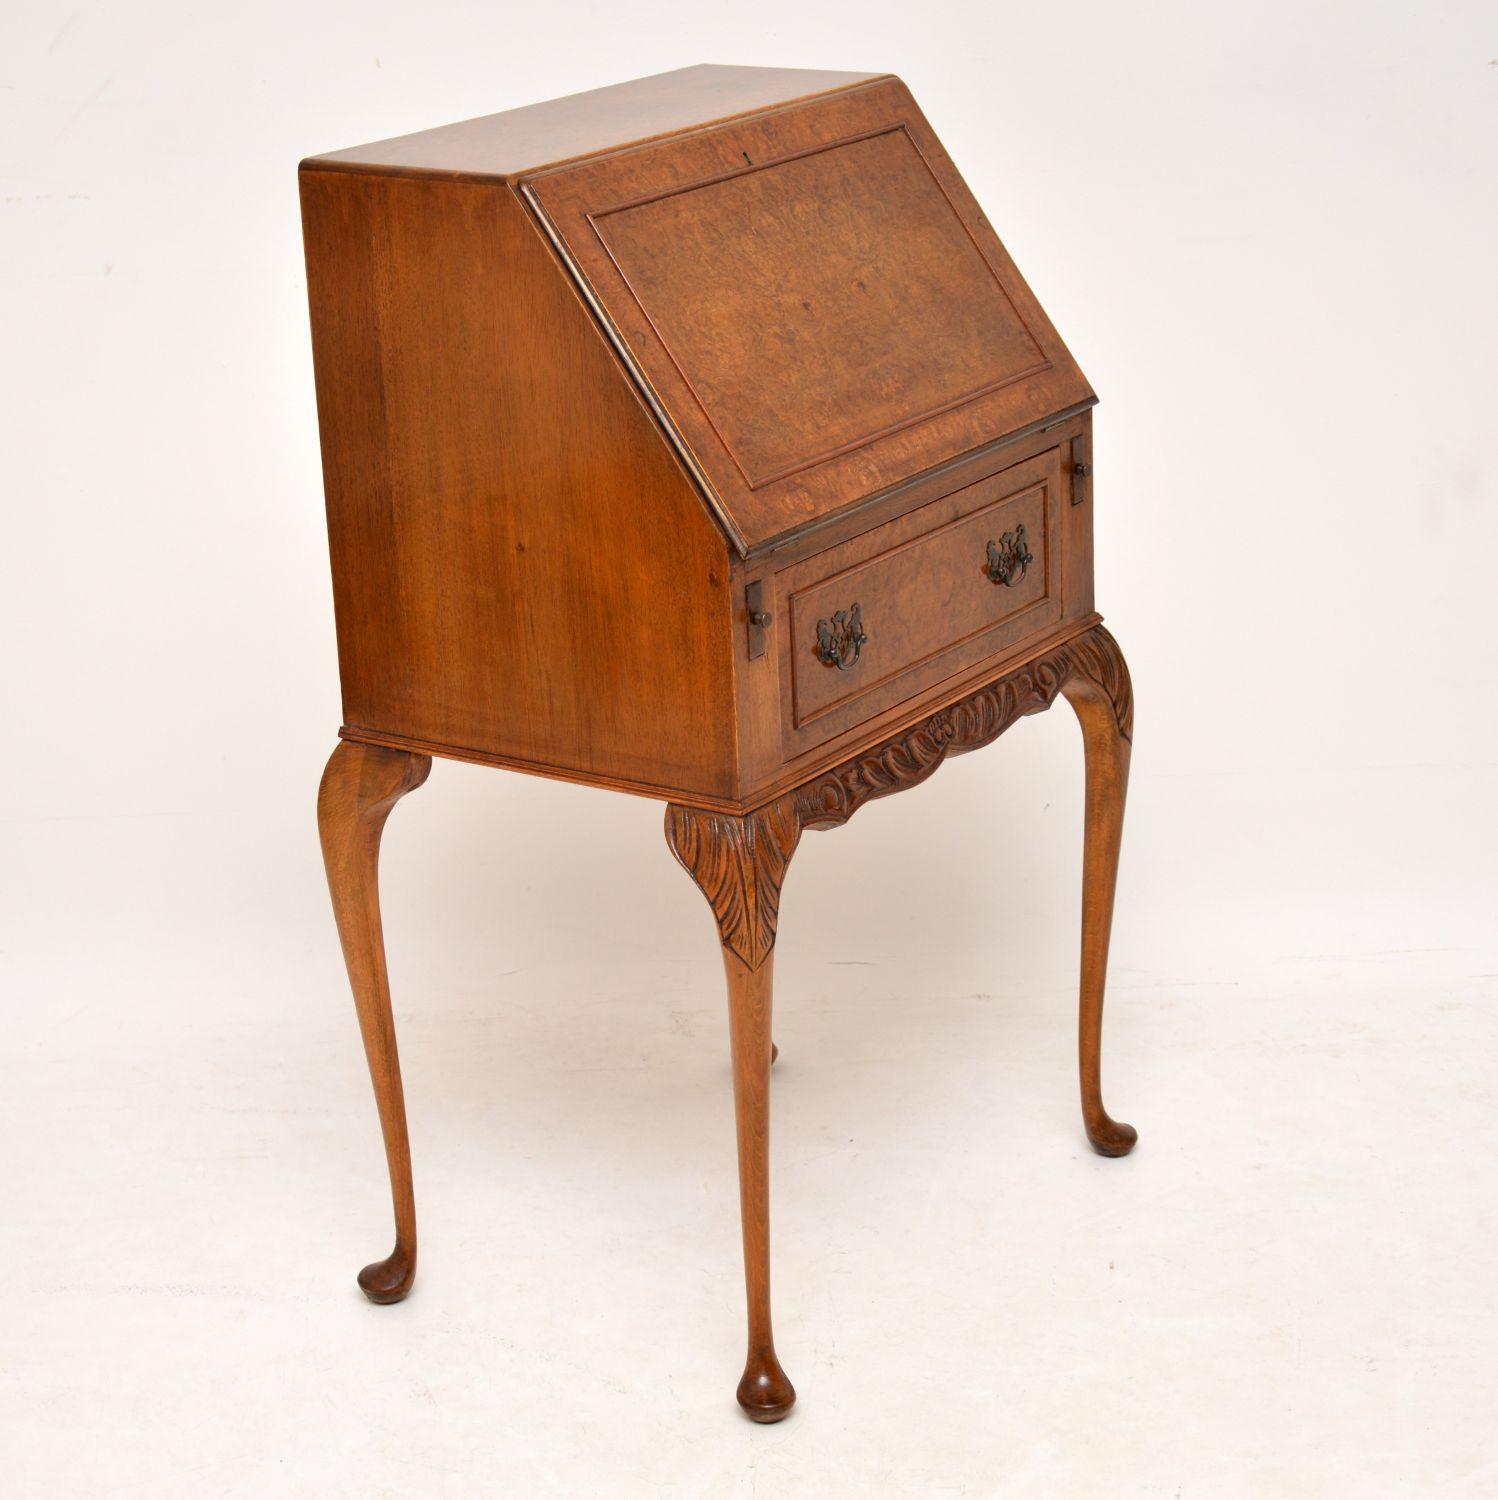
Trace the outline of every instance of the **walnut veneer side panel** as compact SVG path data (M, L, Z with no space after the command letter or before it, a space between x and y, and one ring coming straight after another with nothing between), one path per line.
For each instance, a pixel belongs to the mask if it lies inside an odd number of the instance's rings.
M643 789L671 786L721 798L735 792L734 708L729 658L732 623L727 544L546 242L508 186L305 167L300 176L346 732L524 764Z

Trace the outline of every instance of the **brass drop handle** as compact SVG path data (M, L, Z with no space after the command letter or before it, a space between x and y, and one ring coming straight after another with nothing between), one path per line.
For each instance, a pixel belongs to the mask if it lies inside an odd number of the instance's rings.
M847 670L854 666L868 637L862 626L860 604L854 603L850 609L835 612L830 619L819 619L817 623L817 642L816 657L826 666Z
M990 540L987 545L987 564L984 571L992 583L1011 587L1025 576L1028 566L1034 559L1027 546L1025 527L1023 522L1011 532L1005 532L999 542Z

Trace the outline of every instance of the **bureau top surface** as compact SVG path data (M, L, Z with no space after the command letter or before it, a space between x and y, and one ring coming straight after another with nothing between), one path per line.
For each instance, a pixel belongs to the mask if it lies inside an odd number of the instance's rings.
M856 72L710 65L697 65L310 158L305 165L472 177L514 177L863 83L882 75Z

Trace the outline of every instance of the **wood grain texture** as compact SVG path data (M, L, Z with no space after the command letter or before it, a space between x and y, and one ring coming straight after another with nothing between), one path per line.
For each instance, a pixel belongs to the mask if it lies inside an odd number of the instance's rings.
M304 162L300 181L345 724L318 797L329 882L384 1134L396 1223L396 1249L359 1276L374 1301L404 1297L417 1267L410 1157L377 895L380 834L390 810L440 754L666 798L666 840L707 899L721 941L729 998L748 1330L739 1402L754 1420L778 1421L796 1399L773 1346L769 1264L769 1114L774 951L784 882L803 831L841 825L867 802L923 782L951 755L977 749L1065 694L1081 720L1088 769L1078 1047L1084 1125L1097 1151L1123 1155L1136 1137L1102 1106L1101 1014L1133 723L1128 668L1094 612L1090 388L903 84L888 75L696 68Z
M723 945L751 969L764 961L775 944L782 884L803 830L828 828L845 823L864 803L912 787L927 779L949 755L965 753L990 744L1022 717L1046 710L1060 693L1070 688L1091 713L1095 704L1105 704L1119 742L1128 745L1132 732L1132 690L1125 662L1111 634L1100 625L983 686L910 729L884 740L746 815L732 815L670 803L664 816L667 844L710 903Z
M572 771L582 779L667 785L731 797L736 775L730 656L732 626L727 547L702 502L534 225L506 186L316 171L301 180L346 730Z
M310 158L307 167L508 179L581 157L592 156L754 112L783 107L798 100L866 83L882 75L858 72L710 65L696 65Z
M592 216L594 228L750 489L756 489L971 398L975 393L1041 370L1045 357L904 129L894 128ZM917 347L930 347L926 359L910 359Z
M769 1126L771 1067L776 1053L771 1040L773 973L773 953L756 966L745 965L730 948L723 949L727 977L748 1331L746 1362L737 1390L738 1403L754 1421L768 1423L782 1420L793 1406L797 1394L779 1362L774 1345L770 1300Z
M423 755L340 742L327 763L318 793L318 822L328 884L366 1054L384 1140L395 1214L396 1242L390 1257L363 1267L357 1282L372 1302L391 1303L406 1297L416 1272L417 1240L409 1141L384 946L378 888L379 847L385 823L396 801L425 782L432 762Z
M588 295L741 555L749 556L938 463L1093 401L1091 389L902 82L885 79L665 141L526 178L521 189Z
M796 790L793 801L801 828L825 828L842 824L865 803L915 785L929 777L948 756L978 749L991 743L1023 716L1043 711L1073 682L1089 685L1114 716L1116 732L1126 743L1132 730L1132 695L1124 661L1112 636L1099 625L1082 636L1038 658L933 715L921 725L847 761Z
M1083 731L1086 766L1086 794L1079 1023L1079 1070L1084 1123L1090 1143L1099 1154L1110 1157L1127 1156L1138 1139L1133 1126L1111 1119L1104 1105L1101 1088L1101 1032L1108 957L1132 743L1132 691L1126 666L1116 646L1100 656L1098 673L1069 677L1063 688L1076 713Z
M1013 644L1055 627L1062 620L1060 512L1063 502L1059 449L1052 449L906 514L893 522L782 571L775 586L782 599L782 704L787 749L798 751L815 745L967 667L993 659ZM857 602L868 639L854 667L830 671L820 660L818 622ZM995 585L987 574L987 544L1024 525L1034 560L1014 586Z
M901 735L892 737L747 815L728 815L670 804L664 821L667 843L707 899L717 924L728 980L749 1332L748 1358L738 1391L739 1404L757 1421L777 1421L789 1412L796 1395L774 1352L769 1289L768 1133L774 948L783 882L803 829L841 826L867 802L922 783L950 756L989 745L1020 718L1046 709L1063 693L1073 703L1083 730L1087 769L1082 950L1079 1014L1079 1070L1085 1130L1094 1149L1107 1156L1126 1155L1138 1138L1132 1127L1110 1118L1101 1099L1100 1062L1103 991L1133 718L1133 695L1127 667L1113 636L1100 626L983 687Z
M781 886L801 831L795 797L784 797L746 816L707 812L674 804L667 805L665 825L668 845L706 897L717 921L722 944L752 970L766 959L775 941Z
M1043 431L966 456L891 492L877 502L756 560L734 560L736 601L751 581L758 582L761 604L775 619L761 657L735 656L735 689L739 726L739 794L726 810L746 812L952 703L1009 670L1083 633L1099 620L1092 607L1092 504L1067 504L1065 475L1061 475L1059 507L1050 497L1056 455L1067 453L1073 438L1090 433L1091 413L1083 412ZM792 617L792 595L836 571L877 561L888 553L919 552L923 541L970 512L975 494L1007 496L1031 482L1037 466L1047 477L1046 597L981 632L855 693L797 727L792 654L804 641ZM901 598L900 610L917 636L929 632L953 611L954 601L928 578L928 586ZM904 622L880 635L877 651L899 650ZM973 574L973 585L998 593L980 573ZM741 639L747 640L747 616L740 616ZM841 675L858 683L862 668ZM805 643L815 637L815 619ZM977 539L982 554L987 537Z

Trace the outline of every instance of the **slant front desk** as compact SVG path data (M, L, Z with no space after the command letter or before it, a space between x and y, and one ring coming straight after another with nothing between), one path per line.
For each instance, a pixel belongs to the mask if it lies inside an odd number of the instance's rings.
M739 1402L758 1421L783 1418L795 1396L772 1345L767 1182L772 968L782 883L804 830L831 827L1065 695L1083 725L1087 777L1080 1013L1081 1104L1089 1140L1103 1155L1125 1155L1136 1133L1106 1115L1099 1091L1099 1029L1131 734L1129 674L1093 607L1091 389L901 81L887 75L702 66L304 161L300 177L345 724L321 784L318 814L330 885L384 1132L395 1206L395 1251L358 1277L373 1301L398 1301L412 1287L417 1244L407 1135L375 875L383 821L440 755L664 798L666 840L712 908L727 972L749 1333Z

